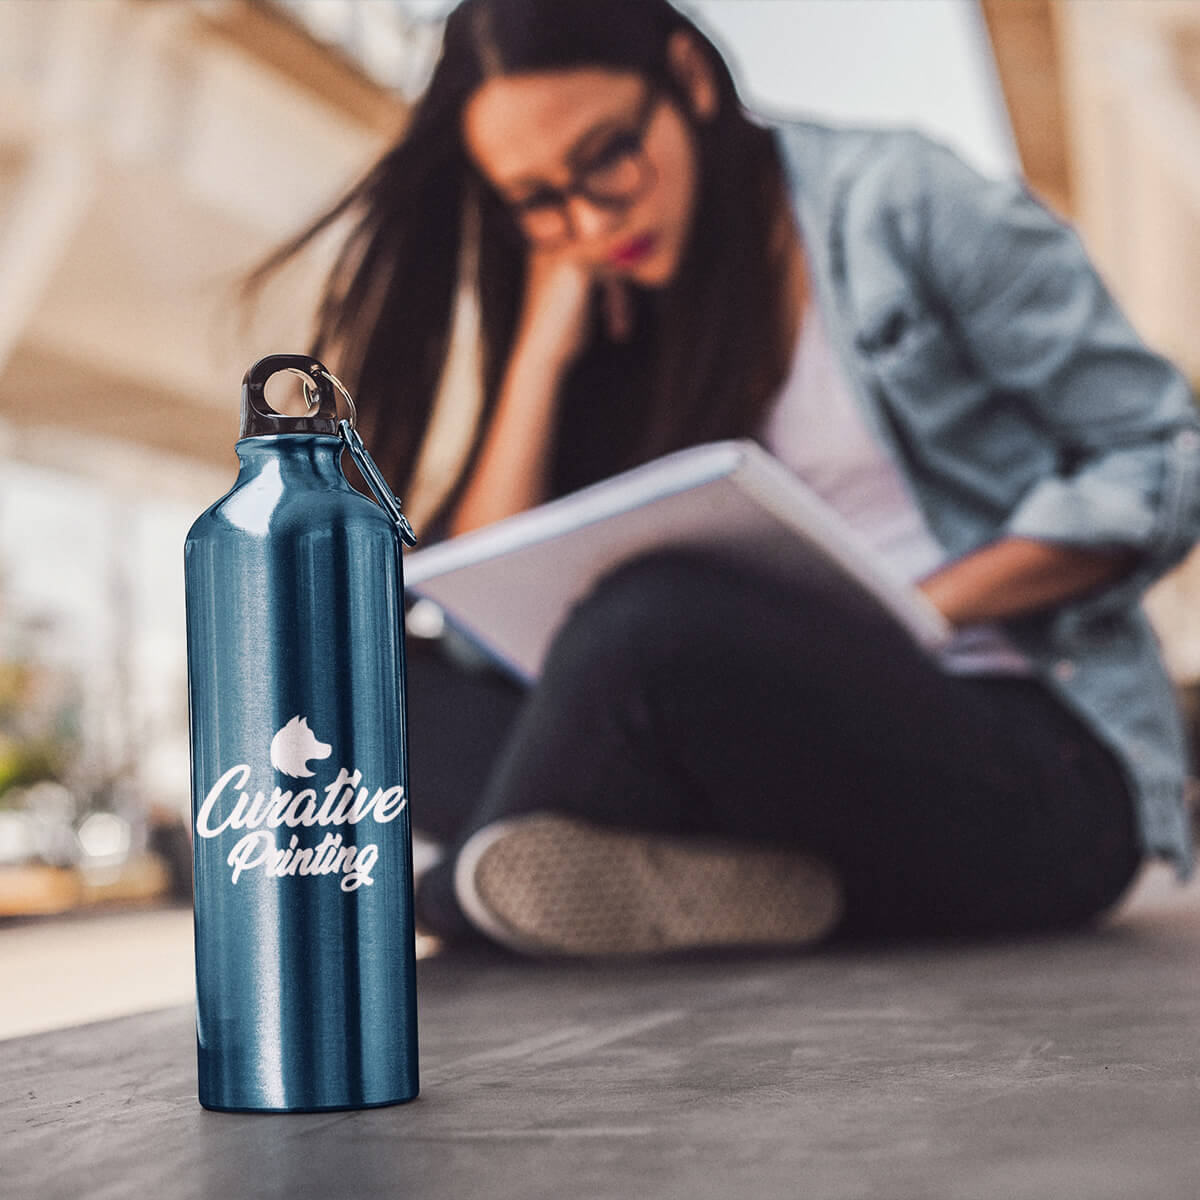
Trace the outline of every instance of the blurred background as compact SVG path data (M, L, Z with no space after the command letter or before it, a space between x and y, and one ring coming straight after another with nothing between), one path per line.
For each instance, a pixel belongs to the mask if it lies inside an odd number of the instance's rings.
M189 780L182 548L189 522L233 483L240 377L261 354L305 349L315 296L341 232L336 228L270 286L249 322L233 303L240 273L334 199L400 130L436 59L446 2L409 0L0 0L0 982L0 1037L192 999ZM1077 224L1095 260L1142 335L1200 380L1200 2L1188 0L696 0L684 4L734 63L747 103L765 115L806 113L830 121L921 125L991 174L1022 172L1046 204ZM1184 696L1200 681L1200 559L1194 556L1146 601Z

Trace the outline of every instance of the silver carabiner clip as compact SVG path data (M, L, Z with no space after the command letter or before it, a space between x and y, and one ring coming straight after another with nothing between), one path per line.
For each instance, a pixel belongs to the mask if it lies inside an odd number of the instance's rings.
M339 436L350 452L351 456L380 505L388 514L396 525L402 541L410 547L417 546L417 536L402 511L399 499L395 497L356 429L357 410L351 395L343 383L323 366L320 371L345 400L350 412L349 418L339 418L337 426ZM306 397L309 401L310 411L316 406L312 380L304 375Z

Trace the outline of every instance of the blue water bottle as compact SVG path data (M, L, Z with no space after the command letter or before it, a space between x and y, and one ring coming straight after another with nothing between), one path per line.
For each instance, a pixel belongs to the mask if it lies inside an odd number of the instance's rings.
M309 1111L368 1107L411 1100L418 1090L411 840L408 798L401 542L414 543L412 532L352 424L337 414L339 384L317 360L301 355L273 355L254 363L243 380L239 473L233 488L195 521L185 543L192 781L199 1102L206 1108L229 1111ZM300 417L277 414L266 402L264 384L279 370L302 375L310 413ZM351 488L340 465L348 448L379 503Z

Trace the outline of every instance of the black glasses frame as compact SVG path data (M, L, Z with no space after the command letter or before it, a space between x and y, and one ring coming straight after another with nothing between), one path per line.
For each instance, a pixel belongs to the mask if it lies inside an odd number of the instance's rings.
M561 223L561 231L550 236L536 234L529 229L529 222L536 215L522 202L505 201L515 220L529 238L540 245L568 240L575 232L569 210L569 200L577 195L596 208L617 212L627 208L649 189L655 178L655 172L645 153L645 140L663 93L659 87L651 86L639 107L633 123L628 129L620 131L621 135L628 136L635 145L631 147L639 172L636 185L617 194L599 189L588 183L588 174L597 170L594 163L568 164L572 175L565 187L557 188L547 186L538 190L537 214L555 214Z

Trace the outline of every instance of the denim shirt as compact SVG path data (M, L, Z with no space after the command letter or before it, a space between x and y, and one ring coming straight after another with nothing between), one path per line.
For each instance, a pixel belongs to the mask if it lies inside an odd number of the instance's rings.
M952 558L1009 534L1083 548L1135 548L1141 553L1131 573L1078 599L1002 622L1007 633L1032 660L1037 674L1117 756L1131 785L1144 852L1173 862L1181 881L1192 875L1194 850L1186 802L1189 751L1177 697L1139 598L1150 583L1183 558L1200 535L1200 424L1190 388L1178 369L1144 345L1103 285L1073 229L1042 207L1019 178L985 179L944 145L914 130L850 129L800 121L775 124L815 291L848 378L869 424L897 464L931 530Z

